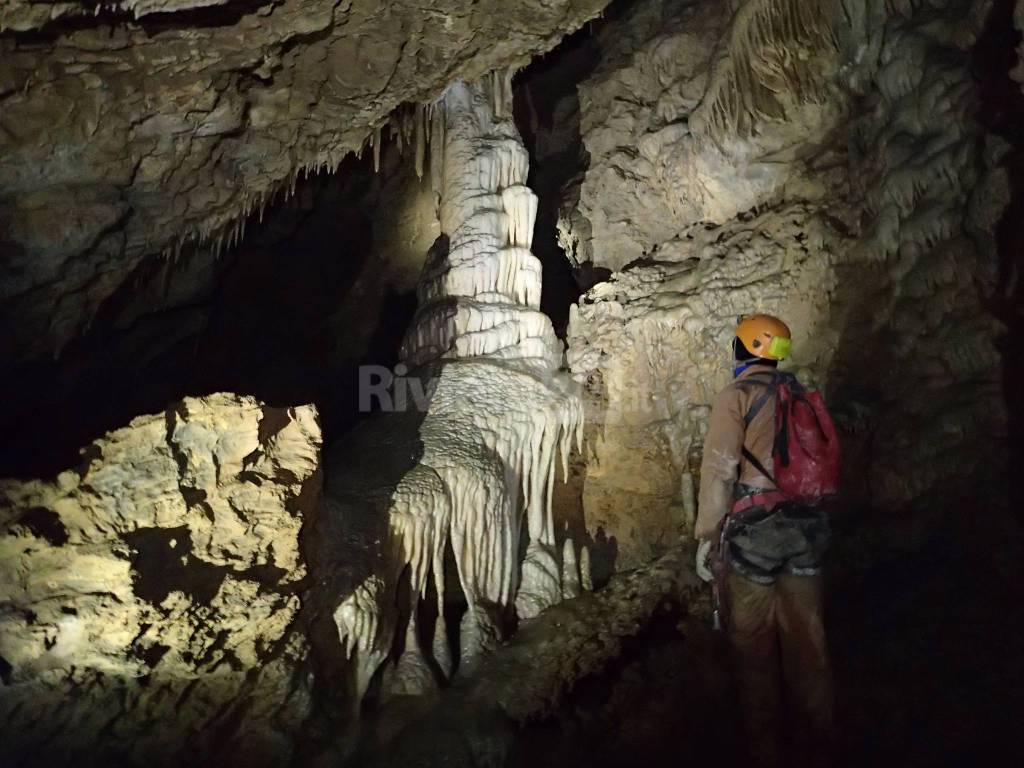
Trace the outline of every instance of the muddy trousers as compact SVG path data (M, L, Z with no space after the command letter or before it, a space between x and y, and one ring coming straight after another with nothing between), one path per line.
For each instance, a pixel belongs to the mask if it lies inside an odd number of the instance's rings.
M824 766L830 763L834 724L833 686L823 623L823 585L821 576L780 575L772 585L757 584L732 571L728 576L728 595L730 613L729 636L734 657L740 703L751 765L760 766Z

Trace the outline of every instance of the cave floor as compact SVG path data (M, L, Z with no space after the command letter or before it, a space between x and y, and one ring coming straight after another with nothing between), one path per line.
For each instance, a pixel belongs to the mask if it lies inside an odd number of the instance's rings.
M1020 652L1024 623L1024 589L998 567L996 559L973 558L942 542L870 569L859 585L837 586L832 599L830 639L836 672L838 717L844 727L841 745L842 765L964 766L988 759L1002 759L1015 752L1024 709L1024 655Z
M1024 623L1024 592L1001 572L994 561L978 562L952 546L935 543L922 551L876 564L853 579L833 580L829 606L829 634L835 672L840 736L836 766L963 766L1012 754L1024 710L1024 663L1020 640ZM677 765L684 757L690 764L744 765L733 713L726 649L721 637L707 628L703 620L661 616L628 645L622 658L602 673L580 682L554 719L527 727L517 742L516 766L585 764L590 766Z

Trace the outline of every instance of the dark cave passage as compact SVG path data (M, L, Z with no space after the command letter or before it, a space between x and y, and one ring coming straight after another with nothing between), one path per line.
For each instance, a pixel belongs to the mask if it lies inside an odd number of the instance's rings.
M358 418L359 366L394 367L401 338L415 309L414 287L426 249L436 234L430 229L434 209L428 179L416 179L410 158L392 140L383 148L380 173L373 171L371 153L348 157L335 174L299 175L293 195L281 194L265 210L250 215L242 241L218 255L208 248L185 247L177 257L145 259L101 307L90 331L67 347L55 361L10 367L3 377L0 428L5 435L0 460L6 476L47 476L77 463L78 448L138 415L160 410L180 398L224 391L249 394L274 406L316 403L326 432L331 438L349 428Z
M528 184L538 196L539 204L533 244L533 249L543 264L543 289L541 307L551 318L557 334L564 339L569 319L569 308L588 287L579 265L573 264L558 240L558 220L563 198L572 182L585 172L586 158L579 131L580 116L576 86L594 66L597 55L591 31L587 29L574 34L550 54L535 61L517 76L514 105L516 122L530 155L530 170Z
M980 121L1009 144L1009 149L1004 161L1011 189L1010 200L996 228L999 257L999 267L991 297L992 309L1006 326L1001 349L1004 361L1004 390L1009 413L1011 435L1024 434L1024 387L1017 386L1024 375L1024 356L1020 355L1014 342L1024 334L1024 141L1024 102L1019 83L1012 78L1012 70L1019 65L1013 52L1021 44L1022 34L1013 24L1014 2L1002 0L994 4L988 19L983 40L975 50L974 65L981 92ZM1024 447L1019 440L1011 440L1009 462L1011 487L1016 479L1012 468L1024 466ZM1024 513L1017 511L1018 519L1024 521Z

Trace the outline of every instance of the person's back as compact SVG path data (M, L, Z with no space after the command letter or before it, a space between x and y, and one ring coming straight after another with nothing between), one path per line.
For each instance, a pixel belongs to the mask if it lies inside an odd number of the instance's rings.
M697 568L703 579L717 578L726 613L727 632L733 649L748 749L754 765L820 765L828 762L833 725L832 683L824 632L821 557L828 538L827 518L820 510L792 501L777 489L771 471L776 434L776 366L789 352L790 331L786 325L773 316L755 315L739 323L734 343L736 379L719 394L713 403L704 448L695 536L700 540ZM795 742L789 755L783 752L784 700L789 706Z
M748 488L761 491L775 489L774 482L756 469L752 463L743 459L742 451L743 446L763 463L770 464L774 439L774 403L765 403L748 426L744 424L744 418L764 390L763 379L774 372L774 367L755 361L739 373L734 381L719 393L713 404L709 420L700 477L700 499L695 535L698 539L713 539L726 515L731 511L735 498L737 482Z

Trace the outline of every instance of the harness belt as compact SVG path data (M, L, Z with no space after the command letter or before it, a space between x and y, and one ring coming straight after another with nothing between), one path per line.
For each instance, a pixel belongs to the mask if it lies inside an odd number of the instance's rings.
M731 511L732 514L737 514L747 510L755 506L763 506L769 509L780 503L788 500L788 497L780 491L776 490L768 490L764 492L745 496L734 502Z

